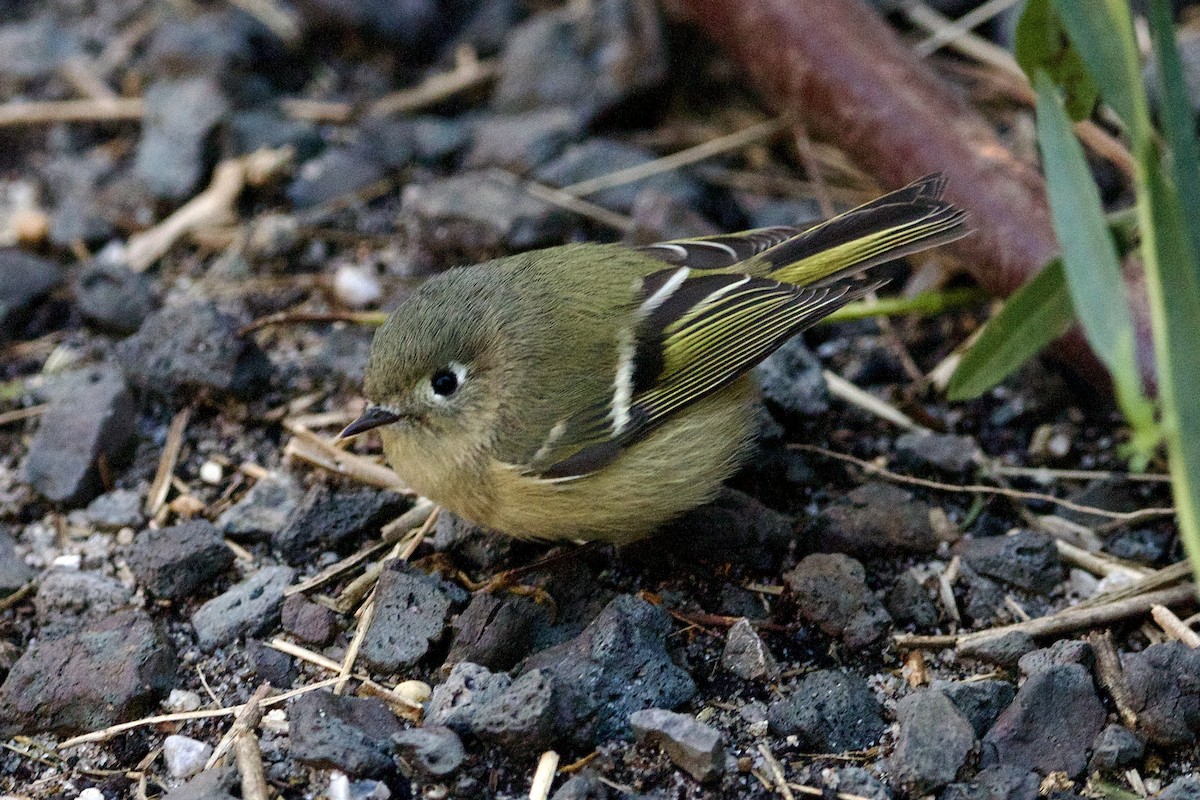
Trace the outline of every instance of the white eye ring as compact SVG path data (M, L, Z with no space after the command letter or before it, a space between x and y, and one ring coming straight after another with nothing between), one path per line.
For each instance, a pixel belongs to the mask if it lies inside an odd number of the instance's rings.
M465 383L468 373L467 366L458 362L450 362L447 366L434 372L426 384L428 395L432 402L440 404L446 403L461 387Z

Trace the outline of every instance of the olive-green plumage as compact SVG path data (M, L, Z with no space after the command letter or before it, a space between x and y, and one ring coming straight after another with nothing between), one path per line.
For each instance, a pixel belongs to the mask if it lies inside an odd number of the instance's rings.
M343 435L379 427L388 463L418 492L476 523L518 537L626 542L646 535L671 518L708 500L737 465L755 430L754 390L746 373L790 336L877 285L861 275L873 265L965 235L962 213L940 199L943 182L935 175L808 231L778 228L635 248L622 245L572 244L448 271L429 280L394 312L376 334L366 374L366 393L375 405Z

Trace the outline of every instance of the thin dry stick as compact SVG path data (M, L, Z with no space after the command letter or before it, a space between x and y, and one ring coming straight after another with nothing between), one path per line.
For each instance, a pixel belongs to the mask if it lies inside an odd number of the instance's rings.
M531 784L529 800L547 800L557 769L559 761L559 754L551 749L543 753L539 759Z
M561 187L561 192L579 197L630 183L665 172L672 171L723 153L739 149L764 139L769 139L785 129L790 124L786 116L754 124L749 127L682 150L667 156Z
M1043 484L1056 480L1119 480L1170 483L1171 475L1159 473L1136 473L1102 470L1053 469L1045 467L1028 467L1012 466L991 462L984 467L989 472L1010 477L1026 477Z
M303 428L294 428L293 437L285 447L285 454L326 470L377 488L387 489L409 496L415 495L397 474L387 467L350 452L339 449L321 437Z
M349 122L354 114L354 107L349 103L341 101L334 101L292 97L279 100L279 108L289 117L293 119L318 123L337 124L343 124Z
M788 782L783 767L765 742L758 743L758 749L763 758L772 779L776 791L787 800L794 800L794 795Z
M454 71L429 76L415 87L388 94L375 102L368 110L367 115L377 117L409 112L438 103L462 92L491 81L499 72L498 60L479 60L469 48L458 50Z
M823 370L823 374L831 394L859 408L907 430L929 431L925 427L920 425L895 407L883 401L833 372L829 370Z
M191 407L185 407L176 413L169 427L165 443L154 478L147 496L146 505L147 516L155 517L165 502L184 439L184 435L192 412Z
M334 682L341 680L340 673L342 666L340 662L281 638L277 637L266 643L267 646L293 657L339 675L330 681ZM419 712L422 708L421 703L374 681L366 673L359 672L351 676L362 684L362 689L392 703L404 706L410 712Z
M1192 574L1192 568L1189 561L1181 561L1163 568L1144 577L1132 583L1117 588L1078 603L1074 608L1085 608L1137 596L1171 584Z
M238 335L242 336L269 326L280 325L290 325L310 323L326 323L345 322L370 326L380 326L387 318L386 312L364 312L344 311L324 312L284 311L271 314L258 318L239 329Z
M1136 726L1137 716L1131 705L1128 685L1110 631L1091 631L1087 637L1095 655L1095 670L1098 682L1110 695L1123 723L1132 729Z
M614 229L622 233L630 233L637 225L631 218L565 192L560 189L528 179L523 179L504 170L492 169L487 173L495 179L521 189L531 196L544 202L560 207Z
M0 413L0 426L6 425L34 417L42 414L50 408L49 404L42 404L16 409L6 412Z
M244 709L245 703L237 706L151 716L114 725L101 730L73 737L58 744L55 749L61 750L87 743L107 740L125 731L142 727L167 723L227 716L236 716ZM330 678L262 700L261 706L268 706L280 704L294 697L330 686L336 682L339 678Z
M883 467L850 455L807 444L793 443L789 448L809 451L854 464L871 473L892 481L942 491L958 493L976 493L997 495L1019 499L1053 503L1069 510L1102 516L1122 522L1130 522L1157 517L1174 515L1176 509L1152 507L1131 512L1117 512L1080 504L1051 495L977 484L959 486L893 472Z
M14 606L33 593L36 586L36 582L31 580L9 595L0 599L0 613Z
M234 744L235 758L240 780L243 800L268 800L269 796L258 738L252 731L248 730L241 733L236 739Z
M207 761L204 768L211 769L223 762L225 756L233 745L236 738L244 732L251 731L258 725L262 715L262 704L273 687L268 683L263 683L258 688L243 706Z
M334 686L333 693L340 694L351 677L355 662L373 618L376 604L373 596L362 607L354 635L346 652L345 657L339 668L339 682Z
M988 0L956 20L951 24L938 29L914 47L915 52L923 57L929 56L945 45L967 34L974 28L1000 14L1017 4L1021 0Z
M827 790L822 789L789 782L788 787L797 792L811 796L825 797L829 794ZM838 800L872 800L864 796L850 793L840 792L835 792L834 795Z
M1128 565L1102 553L1093 553L1056 537L1054 541L1057 550L1064 560L1093 574L1103 577L1116 574L1132 580L1138 580L1145 577L1153 571L1144 567Z
M299 38L301 33L296 14L290 7L284 7L271 0L230 0L231 3L259 21L284 43L293 45Z
M9 127L69 123L140 121L145 115L145 102L138 98L88 98L75 100L53 101L14 101L0 105L0 128Z
M1156 605L1151 608L1151 616L1170 638L1178 640L1193 649L1200 648L1200 635L1186 625L1174 612L1162 605Z

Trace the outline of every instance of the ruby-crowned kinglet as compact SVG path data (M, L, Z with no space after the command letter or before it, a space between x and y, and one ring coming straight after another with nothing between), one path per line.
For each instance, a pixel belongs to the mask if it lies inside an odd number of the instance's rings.
M936 174L805 231L783 226L635 248L617 244L570 244L447 271L429 280L391 314L374 338L365 380L365 392L374 405L341 433L344 438L378 427L389 464L414 490L469 520L515 537L626 542L645 536L669 519L711 499L745 453L756 429L755 388L747 373L793 335L881 284L862 275L872 266L965 236L964 213L941 198L945 180Z

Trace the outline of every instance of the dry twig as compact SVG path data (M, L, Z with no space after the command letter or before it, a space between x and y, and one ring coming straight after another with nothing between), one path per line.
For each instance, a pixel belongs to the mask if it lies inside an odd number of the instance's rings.
M429 76L415 87L388 94L375 102L368 110L367 116L386 116L414 111L443 101L455 95L491 81L499 73L499 65L497 60L479 60L472 49L464 48L456 52L456 64L452 71Z
M547 800L556 773L559 760L559 754L551 749L543 753L539 759L531 784L529 800Z
M175 414L170 425L164 446L153 481L147 495L146 506L146 515L152 518L156 516L165 502L183 442L185 433L192 411L190 407L185 407Z
M1200 636L1183 622L1174 612L1162 605L1156 605L1151 608L1151 616L1169 637L1182 642L1192 649L1200 648Z
M312 465L377 488L388 489L407 496L414 495L397 474L387 467L359 455L339 449L321 437L303 428L293 428L293 437L284 448L285 456L297 458Z

